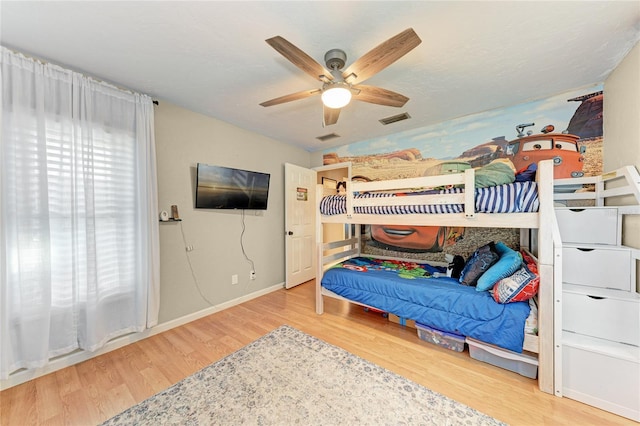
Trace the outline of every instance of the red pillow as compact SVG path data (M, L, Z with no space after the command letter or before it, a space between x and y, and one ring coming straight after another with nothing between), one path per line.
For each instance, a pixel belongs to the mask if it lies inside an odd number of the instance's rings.
M493 294L494 300L499 303L508 303L518 301L525 301L535 296L538 292L540 279L537 270L537 266L534 260L525 252L521 252L523 256L524 265L512 275L499 281L493 288Z
M533 272L537 274L538 273L536 261L524 250L520 250L520 252L523 258L523 263Z

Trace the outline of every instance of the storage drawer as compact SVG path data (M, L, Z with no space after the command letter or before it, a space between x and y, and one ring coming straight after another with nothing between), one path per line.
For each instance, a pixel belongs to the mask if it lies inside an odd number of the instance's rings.
M467 337L466 341L469 346L469 350L471 358L505 369L515 372L523 376L534 379L537 377L538 363L538 359L528 355L514 352L501 348Z
M618 219L617 208L613 207L600 207L568 208L558 207L556 210L556 215L563 244L568 243L603 244L615 245L618 244Z
M599 342L595 339L583 339L578 344L564 343L568 339L563 335L563 345L562 381L563 396L600 408L640 422L640 400L638 393L640 386L640 365L638 361L638 352L640 348L625 345ZM627 356L624 351L632 355Z
M590 294L584 293L574 287L568 289L565 285L563 293L562 319L563 329L584 335L591 336L632 345L640 346L640 298L637 293L623 292L613 290L585 289Z
M415 323L418 335L420 339L454 351L461 352L464 350L465 342L465 336L447 332L430 327L424 324Z
M568 283L593 287L606 288L628 291L635 287L635 278L632 274L631 250L627 247L619 246L610 247L606 246L565 244L562 251L563 255L563 282Z

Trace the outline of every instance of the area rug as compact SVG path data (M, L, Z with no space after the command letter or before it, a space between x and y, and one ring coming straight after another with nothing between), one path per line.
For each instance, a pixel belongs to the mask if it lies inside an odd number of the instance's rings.
M165 390L106 421L103 425L240 425L348 425L359 424L394 425L503 425L499 421L341 349L289 326L284 325L226 357L214 363Z

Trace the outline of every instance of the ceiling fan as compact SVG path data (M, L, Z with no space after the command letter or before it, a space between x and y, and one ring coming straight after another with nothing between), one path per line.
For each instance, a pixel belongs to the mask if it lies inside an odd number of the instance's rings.
M337 123L341 108L345 106L353 99L365 102L387 106L401 107L410 99L404 95L379 87L360 84L396 61L420 44L421 40L413 30L409 28L377 46L354 62L342 71L346 61L346 53L339 49L328 50L324 57L327 69L304 52L280 36L276 36L265 41L291 62L309 75L323 82L322 88L301 91L272 99L259 104L264 107L276 105L317 95L321 95L323 106L323 127Z

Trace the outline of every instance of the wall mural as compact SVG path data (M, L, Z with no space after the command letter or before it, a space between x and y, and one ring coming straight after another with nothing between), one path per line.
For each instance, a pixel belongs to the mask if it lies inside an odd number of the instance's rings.
M480 167L498 159L509 159L518 171L526 169L528 165L549 158L556 158L555 178L564 178L602 174L603 151L603 96L602 85L507 108L475 114L430 126L356 143L325 151L322 159L325 165L351 161L353 180L383 180L462 172L468 167ZM416 258L444 262L444 253L459 254L466 258L478 247L490 241L502 241L514 249L519 247L519 234L517 230L426 226L422 227L373 225L365 228L365 253Z

